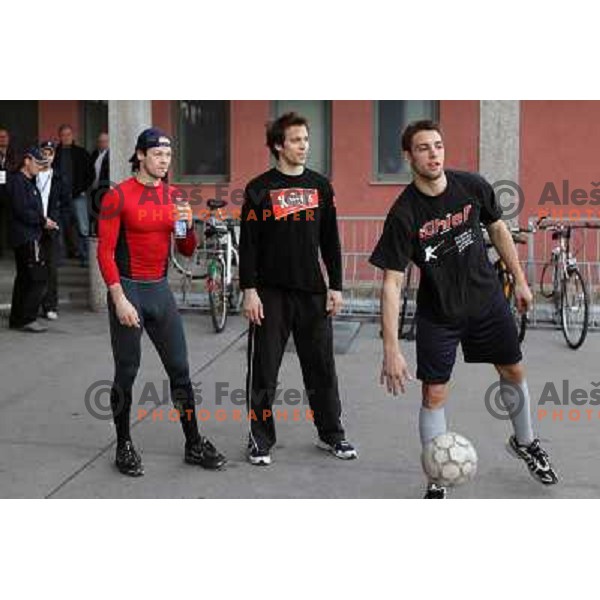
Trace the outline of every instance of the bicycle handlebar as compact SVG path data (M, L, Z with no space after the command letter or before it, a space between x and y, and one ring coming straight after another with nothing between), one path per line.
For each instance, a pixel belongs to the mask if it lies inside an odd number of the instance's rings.
M571 222L559 221L555 221L549 216L542 216L537 221L534 227L537 229L546 230L557 230L578 229L600 229L600 222L596 221Z

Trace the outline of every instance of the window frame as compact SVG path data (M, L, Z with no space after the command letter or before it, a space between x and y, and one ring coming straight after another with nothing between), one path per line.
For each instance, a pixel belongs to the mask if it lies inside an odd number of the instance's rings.
M333 136L332 123L332 100L313 100L313 102L321 102L324 106L324 113L323 115L326 125L324 155L326 169L317 171L321 174L330 179L332 175L332 140ZM278 103L283 101L281 100L272 100L270 109L271 119L273 120L277 118L278 114ZM273 156L270 153L270 163L271 167L275 166L276 162ZM313 134L309 133L309 140L312 135ZM285 102L289 102L289 100L282 100ZM309 121L309 126L313 125Z
M379 172L379 135L380 131L379 124L379 116L380 100L373 100L373 112L372 165L372 184L379 184L383 185L388 184L409 184L412 180L412 172L387 174ZM432 100L433 106L433 113L429 118L436 122L439 122L440 104L440 100ZM403 159L400 138L401 132L399 132L398 143L398 151ZM410 100L396 100L399 102L410 102ZM402 125L404 128L407 124Z
M175 100L172 104L172 118L175 125L174 129L176 134L175 143L175 153L173 163L173 184L187 185L194 184L230 183L231 179L231 145L232 100L223 100L226 104L226 109L225 113L226 119L225 129L226 149L226 174L186 174L182 173L183 157L183 134L180 116L180 104L181 100ZM208 100L199 100L202 101L210 101Z

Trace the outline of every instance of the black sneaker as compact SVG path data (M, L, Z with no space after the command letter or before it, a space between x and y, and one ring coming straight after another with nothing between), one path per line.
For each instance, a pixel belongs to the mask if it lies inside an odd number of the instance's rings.
M549 457L546 451L541 448L539 439L536 439L528 446L518 444L514 435L509 438L507 448L511 454L525 461L530 472L533 477L544 485L552 485L558 483L558 478L550 463Z
M127 441L122 444L117 446L115 464L118 470L123 474L133 477L144 476L144 468L139 454L136 450L131 441Z
M435 483L429 483L426 492L423 499L446 499L447 493L446 487L439 485Z
M227 463L227 459L223 454L219 453L212 443L205 437L200 437L197 441L190 444L186 443L184 459L186 463L201 466L206 469L216 470L221 468Z
M248 439L247 448L247 459L252 465L259 466L267 466L271 464L272 460L269 449L261 449L255 441L253 441L253 437L249 435Z
M358 458L358 453L352 444L346 440L342 440L333 444L330 444L320 439L316 443L317 447L331 453L338 458L345 460L350 460Z
M266 466L270 465L272 461L270 451L266 449L260 449L255 444L249 443L247 451L247 458L249 462L253 465L258 466Z

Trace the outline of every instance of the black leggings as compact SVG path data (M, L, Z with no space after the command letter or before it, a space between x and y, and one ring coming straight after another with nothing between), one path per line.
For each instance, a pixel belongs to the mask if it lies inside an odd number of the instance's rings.
M108 300L111 341L115 367L115 372L111 395L111 404L119 443L130 439L130 414L132 402L132 388L140 366L142 333L145 328L156 349L168 375L170 383L171 397L175 406L180 412L183 429L187 441L192 443L199 437L194 408L194 394L190 379L186 342L182 322L173 296L166 279L148 282L131 280L122 278L121 283L126 297L137 310L140 320L140 328L121 325L116 314L115 306L109 292Z

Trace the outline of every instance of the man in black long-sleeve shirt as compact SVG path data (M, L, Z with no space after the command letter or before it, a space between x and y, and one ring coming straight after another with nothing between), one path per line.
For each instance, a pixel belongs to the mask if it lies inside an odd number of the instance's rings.
M268 465L271 461L270 450L276 441L273 407L276 392L278 372L289 335L292 331L306 390L319 438L317 445L343 459L357 458L357 452L346 439L341 420L341 408L333 349L332 317L340 310L342 303L342 266L333 187L325 177L305 167L309 145L308 122L298 114L288 112L268 126L266 143L277 161L277 166L254 179L247 185L242 213L240 248L240 285L244 292L244 314L249 321L247 396L250 423L248 459L254 465ZM325 284L319 261L319 249L327 271L329 286Z

